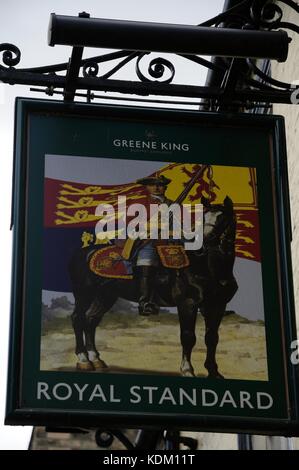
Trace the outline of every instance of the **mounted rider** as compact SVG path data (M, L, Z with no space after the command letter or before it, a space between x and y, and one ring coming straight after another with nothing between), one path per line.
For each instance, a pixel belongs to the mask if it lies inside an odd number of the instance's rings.
M158 299L155 295L155 289L158 271L162 266L173 271L179 271L190 277L191 271L183 269L189 267L189 259L184 248L186 231L185 226L182 234L182 216L184 212L181 207L194 186L202 176L208 165L201 165L191 176L190 180L185 184L183 190L174 201L167 198L165 194L169 184L173 181L158 172L154 175L137 180L136 183L145 187L145 195L142 204L146 209L146 214L151 214L144 219L141 215L141 223L143 230L133 228L133 236L129 236L126 240L115 240L113 244L95 251L91 256L89 263L90 270L98 276L107 278L128 279L135 277L138 287L139 314L146 316L159 313ZM191 238L195 235L191 229ZM154 225L154 234L151 232Z
M170 235L167 245L161 246L159 241L155 240L146 240L142 242L130 239L126 241L122 254L123 259L135 262L137 278L139 278L139 314L144 315L158 314L159 308L155 301L155 281L158 269L162 263L165 268L180 269L189 266L189 260L182 245L182 239L174 241ZM168 186L172 181L163 175L157 175L140 179L136 182L145 186L148 196L148 202L154 204L165 204L169 206L175 203L181 206L193 187L202 176L205 170L210 169L209 165L201 165L198 169L191 177L181 194L173 201L166 198L165 194Z
M127 240L122 254L124 258L132 260L135 268L135 273L139 283L139 314L146 316L159 313L159 307L155 302L155 282L158 269L161 264L159 253L159 240L150 239L144 240ZM163 175L156 175L137 180L136 183L145 186L147 194L147 202L148 208L152 204L158 205L165 204L170 207L174 202L165 196L167 188L171 181ZM171 235L171 226L170 233Z

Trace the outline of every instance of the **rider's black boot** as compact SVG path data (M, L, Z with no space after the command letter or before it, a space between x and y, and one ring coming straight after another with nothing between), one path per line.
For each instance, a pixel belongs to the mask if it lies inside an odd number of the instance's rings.
M139 314L145 316L154 315L159 313L159 307L154 301L155 275L156 277L157 269L152 266L138 266L139 288Z

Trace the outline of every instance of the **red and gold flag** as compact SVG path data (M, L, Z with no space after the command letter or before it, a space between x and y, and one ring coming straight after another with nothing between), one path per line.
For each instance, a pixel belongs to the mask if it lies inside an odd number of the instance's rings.
M44 220L45 228L82 228L82 242L84 246L96 241L94 234L95 225L100 218L95 215L96 209L99 204L111 204L117 212L118 196L126 196L126 209L132 204L137 203L144 204L148 209L149 199L145 187L135 182L116 185L93 185L76 182L69 182L45 177ZM237 220L236 249L236 256L250 260L260 261L259 227L255 168L250 168L213 165L203 173L183 202L192 205L199 204L202 196L208 198L212 204L222 204L227 194L233 201ZM155 175L163 175L172 181L167 188L166 197L174 201L182 192L192 177L202 165L194 164L171 163L162 167ZM121 213L116 216L121 217Z

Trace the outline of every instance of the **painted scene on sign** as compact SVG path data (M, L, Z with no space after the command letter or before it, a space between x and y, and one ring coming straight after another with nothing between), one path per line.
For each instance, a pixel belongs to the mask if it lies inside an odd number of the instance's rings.
M41 310L41 344L40 369L44 371L78 371L84 373L126 373L251 380L268 380L260 241L256 170L252 168L189 163L178 163L57 155L45 155L43 254L43 283Z

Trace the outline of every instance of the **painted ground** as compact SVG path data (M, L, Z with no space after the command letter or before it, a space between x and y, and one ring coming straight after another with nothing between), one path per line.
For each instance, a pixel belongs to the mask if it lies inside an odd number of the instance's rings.
M96 340L102 358L109 366L109 372L116 373L145 373L179 375L181 352L178 318L175 314L162 312L158 316L142 317L135 313L108 313L97 330ZM224 317L220 331L220 338L217 355L217 359L220 371L226 378L252 380L267 380L265 330L263 322L251 322L233 313ZM66 317L61 313L45 322L43 328L41 346L41 370L55 370L74 371L76 366L76 357L74 353L74 336L69 315ZM204 377L206 372L203 366L205 356L204 333L204 320L199 314L196 329L197 343L194 349L192 360L196 375Z

